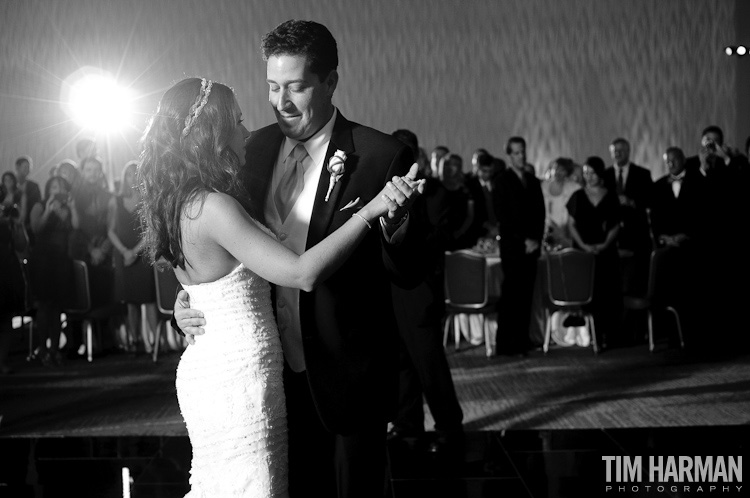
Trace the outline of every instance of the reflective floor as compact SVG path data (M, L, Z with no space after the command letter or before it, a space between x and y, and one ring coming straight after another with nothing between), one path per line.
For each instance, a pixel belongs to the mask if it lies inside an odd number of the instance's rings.
M579 430L468 432L464 439L436 453L430 451L431 434L389 443L389 456L394 498L419 497L473 498L486 497L542 497L652 496L667 497L700 496L749 496L746 490L736 490L737 482L725 489L698 489L695 483L687 491L683 483L673 490L668 486L659 491L654 485L647 491L643 485L635 488L630 483L620 490L616 483L610 491L606 489L604 456L671 455L737 456L746 453L750 440L750 425L687 428ZM188 490L190 447L186 437L102 437L98 438L0 438L0 497L123 497L123 468L127 468L131 479L129 497L182 497Z

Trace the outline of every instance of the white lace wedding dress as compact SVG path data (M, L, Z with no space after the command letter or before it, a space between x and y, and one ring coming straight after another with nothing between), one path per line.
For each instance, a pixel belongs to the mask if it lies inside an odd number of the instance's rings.
M212 497L245 497L260 498L284 496L287 491L287 438L286 411L282 377L283 361L281 345L271 305L269 283L242 265L229 274L211 283L184 286L189 294L191 307L203 311L206 321L205 334L196 338L196 344L187 347L178 365L176 383L179 405L186 424L193 451L190 482L191 490L185 498Z

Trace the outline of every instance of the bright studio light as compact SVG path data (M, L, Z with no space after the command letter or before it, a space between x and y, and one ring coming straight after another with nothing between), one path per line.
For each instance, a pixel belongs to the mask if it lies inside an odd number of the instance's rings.
M742 56L746 55L747 51L747 47L741 45L737 47L736 52L738 55Z
M733 55L734 51L733 47L729 46L728 45L725 49L725 53L728 57L729 56Z
M118 85L113 77L102 71L98 71L91 68L85 68L70 76L63 85L64 105L71 118L83 128L95 132L112 132L120 130L130 125L132 120L132 107L133 95L129 90Z

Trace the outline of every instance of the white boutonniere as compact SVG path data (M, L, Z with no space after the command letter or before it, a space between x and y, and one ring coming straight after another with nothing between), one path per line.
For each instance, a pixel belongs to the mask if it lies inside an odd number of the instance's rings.
M346 155L344 151L337 149L334 154L329 160L327 167L327 169L330 174L330 178L328 190L325 199L326 203L328 201L331 193L335 185L343 175L345 171L345 168L344 164L346 160Z

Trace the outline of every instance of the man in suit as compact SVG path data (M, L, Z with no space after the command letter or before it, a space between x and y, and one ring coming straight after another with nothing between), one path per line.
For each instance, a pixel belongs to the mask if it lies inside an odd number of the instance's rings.
M495 167L492 156L486 152L477 156L477 174L466 179L466 185L474 205L474 218L466 236L469 246L473 246L480 237L495 237L498 233L498 213L497 215L499 197L495 177Z
M506 144L506 152L510 160L510 167L503 172L498 180L499 194L499 209L498 207L501 263L504 277L499 308L499 322L498 351L510 355L526 354L530 348L529 329L533 292L545 221L545 208L540 182L529 170L526 160L526 141L521 137L511 137Z
M698 329L693 326L700 317L693 312L700 308L697 296L701 295L702 286L698 284L703 278L700 269L700 245L703 241L702 232L705 221L706 180L696 169L686 170L686 161L683 151L677 147L669 147L664 154L664 160L669 172L654 183L650 205L650 216L653 235L658 246L671 248L668 258L663 259L666 266L659 272L663 277L659 286L666 289L669 303L675 306L680 314L687 342L694 344L691 332Z
M405 175L414 159L409 148L394 138L346 119L331 101L338 82L336 41L325 26L311 21L286 21L263 37L262 48L266 62L270 101L278 123L253 132L247 142L245 179L254 211L287 247L299 253L314 245L347 221L356 203L373 198L388 181L392 192L386 202L391 210L368 235L348 261L337 272L310 293L278 286L275 290L275 307L286 364L284 374L289 434L289 479L291 496L364 497L382 496L385 482L386 424L395 414L398 391L398 338L391 300L391 284L414 285L418 282L421 254L420 220L408 211L417 194L403 181L393 177ZM204 322L179 299L174 312L180 327L189 335ZM291 206L288 215L282 215L279 203ZM343 169L335 168L337 157L343 158ZM287 189L293 176L297 183ZM297 161L286 161L292 153Z
M630 161L630 144L625 138L617 138L609 145L613 164L605 170L605 186L611 191L616 192L620 201L622 217L621 229L618 238L618 246L623 264L622 272L624 292L633 295L642 295L646 289L649 259L652 247L646 210L649 202L653 182L649 170Z
M422 256L430 261L430 272L414 289L403 289L396 285L392 286L393 307L397 321L400 340L399 406L397 416L388 435L388 440L396 442L406 437L421 436L424 432L423 395L434 419L436 436L426 445L429 452L441 452L460 442L463 433L462 426L463 413L457 398L450 371L441 339L441 320L444 314L444 303L442 261L444 253L452 236L447 229L447 217L449 209L445 188L437 178L428 178L423 195L414 206L414 210L423 210L421 218L427 221L428 227L425 234L425 250ZM401 129L392 134L411 147L413 154L418 155L418 139L413 132Z

